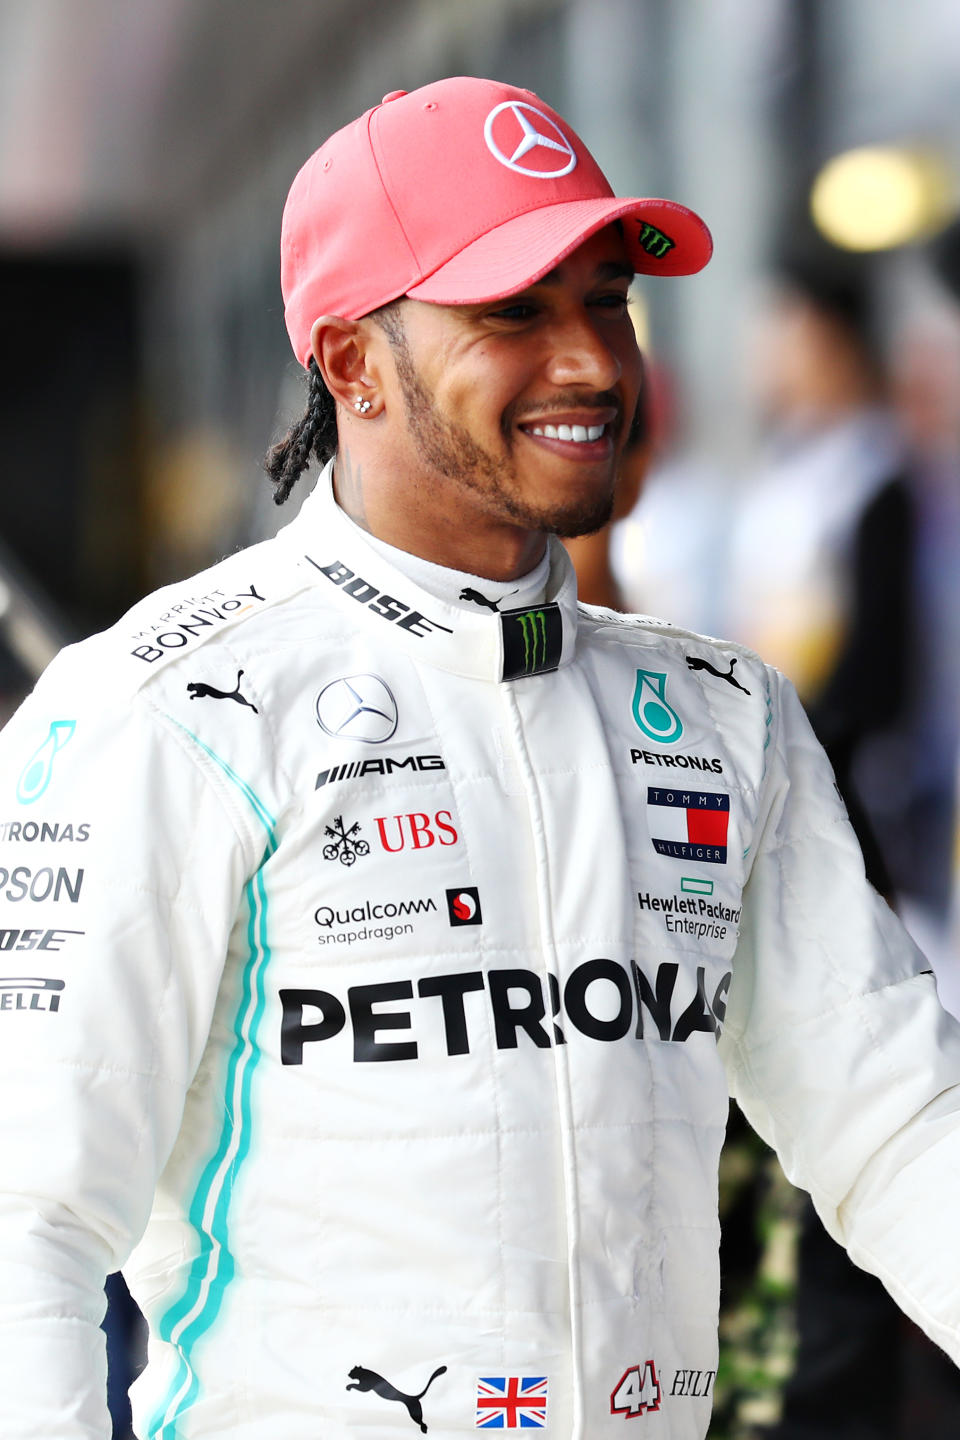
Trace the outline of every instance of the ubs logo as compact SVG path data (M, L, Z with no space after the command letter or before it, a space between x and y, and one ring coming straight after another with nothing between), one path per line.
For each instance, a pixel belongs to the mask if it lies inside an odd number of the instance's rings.
M328 861L338 860L343 865L349 867L353 865L358 857L364 857L369 854L369 843L360 836L361 828L358 822L345 828L343 816L336 816L331 825L325 826L325 834L328 838L328 842L322 849L323 858Z
M441 846L451 846L458 843L459 835L452 822L451 811L441 810L431 816L424 813L416 813L375 818L381 847L389 853L399 853L409 846L412 850L422 850L430 848L437 844Z

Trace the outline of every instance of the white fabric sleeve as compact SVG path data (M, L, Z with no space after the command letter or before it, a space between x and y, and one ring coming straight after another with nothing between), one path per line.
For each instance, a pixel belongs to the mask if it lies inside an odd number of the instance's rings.
M178 1133L186 1094L205 1043L232 926L246 876L259 862L254 839L198 753L139 697L104 698L94 673L83 688L74 672L70 684L43 681L0 736L0 1432L6 1440L106 1440L110 1432L105 1399L104 1276L120 1267L145 1228L158 1176Z
M866 881L860 853L825 757L790 684L774 673L774 723L751 875L744 893L743 922L721 1047L733 1094L753 1126L777 1152L788 1178L809 1192L828 1231L860 1266L879 1276L902 1309L960 1364L960 1026L940 1007L930 967L891 911Z

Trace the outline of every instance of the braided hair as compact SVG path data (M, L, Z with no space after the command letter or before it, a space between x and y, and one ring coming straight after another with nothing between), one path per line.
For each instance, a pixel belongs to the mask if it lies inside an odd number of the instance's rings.
M304 415L291 427L283 438L268 450L263 465L274 488L274 501L278 506L286 501L294 484L309 464L312 452L321 466L335 453L337 440L336 406L334 398L325 384L315 358L310 358L307 406Z
M274 488L274 501L278 506L286 501L294 485L308 465L312 454L322 467L336 453L338 436L335 399L325 384L315 358L311 356L308 367L309 379L306 411L281 440L270 448L262 464ZM401 297L371 312L371 316L385 332L393 349L404 349L405 339L400 309Z

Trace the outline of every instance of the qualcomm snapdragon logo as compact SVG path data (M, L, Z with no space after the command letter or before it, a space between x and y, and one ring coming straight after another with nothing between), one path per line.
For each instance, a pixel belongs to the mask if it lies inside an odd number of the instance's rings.
M661 743L672 743L680 739L683 733L683 725L678 715L666 699L667 674L638 669L632 704L634 718L639 728L650 738Z

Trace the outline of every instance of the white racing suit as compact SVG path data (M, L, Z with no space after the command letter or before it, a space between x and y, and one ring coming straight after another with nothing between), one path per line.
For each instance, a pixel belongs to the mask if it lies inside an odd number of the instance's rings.
M145 600L112 629L63 652L3 733L0 790L0 1428L5 1440L105 1440L102 1280L120 1265L150 1324L149 1365L133 1391L136 1433L146 1440L339 1440L540 1428L561 1440L623 1436L699 1440L706 1434L717 1361L717 1169L730 1089L795 1181L809 1189L828 1228L954 1358L960 1356L960 1045L924 961L869 886L829 770L789 686L748 652L652 622L577 607L570 562L555 543L545 603L516 613L439 600L400 574L334 506L327 479L281 535Z

